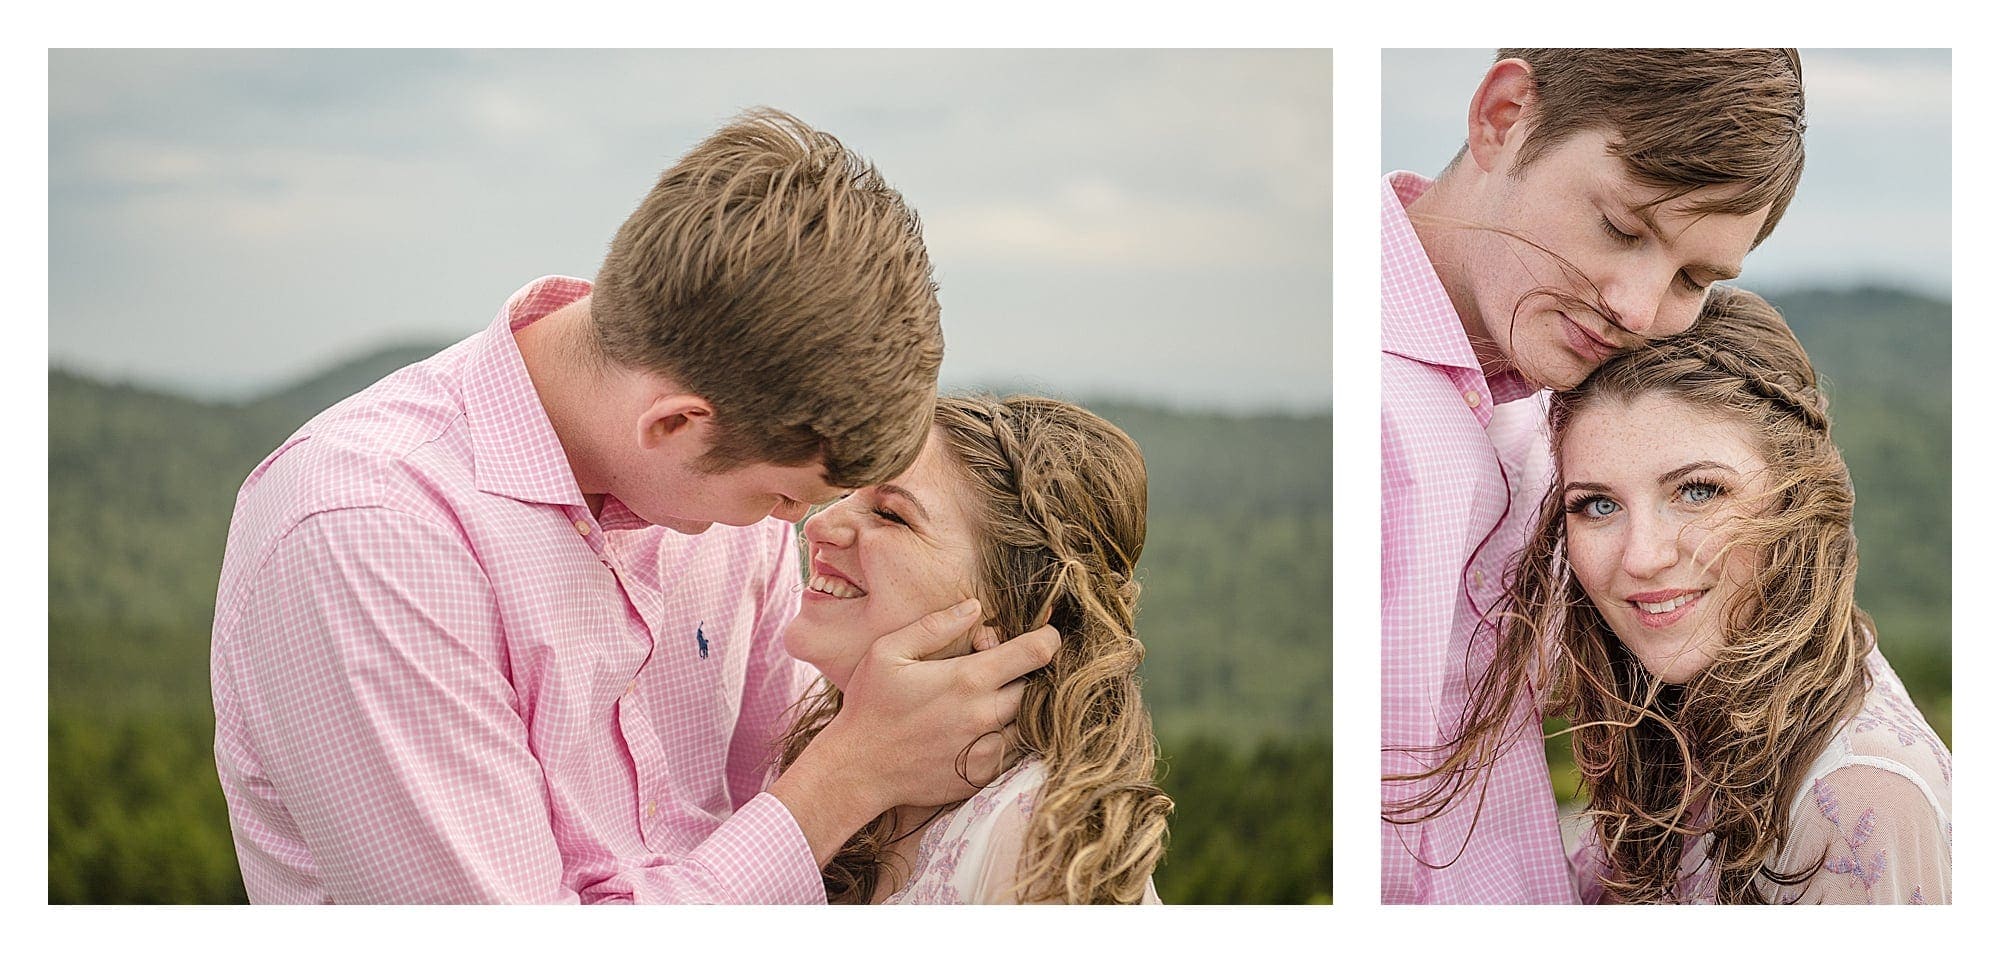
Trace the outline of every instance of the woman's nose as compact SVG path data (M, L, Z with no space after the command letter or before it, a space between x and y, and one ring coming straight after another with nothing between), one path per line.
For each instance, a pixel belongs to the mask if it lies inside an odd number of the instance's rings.
M1628 576L1635 579L1651 578L1676 564L1679 558L1680 534L1678 524L1655 518L1637 518L1630 522L1630 531L1625 542L1623 568Z
M855 530L853 521L843 500L821 510L806 520L804 526L804 536L810 543L844 546L852 542Z

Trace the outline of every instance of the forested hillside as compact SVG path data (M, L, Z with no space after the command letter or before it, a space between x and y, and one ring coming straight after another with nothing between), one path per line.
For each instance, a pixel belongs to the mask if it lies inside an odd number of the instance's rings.
M234 494L250 468L311 414L434 348L374 354L249 404L215 404L105 383L55 369L50 373L50 900L56 902L225 902L243 899L212 759L207 654L216 577ZM1145 689L1162 740L1164 785L1180 805L1157 885L1168 902L1325 902L1331 884L1330 418L1190 416L1135 406L1106 405L1096 408L1128 429L1146 452L1151 484L1149 541L1141 564L1140 634L1149 647Z

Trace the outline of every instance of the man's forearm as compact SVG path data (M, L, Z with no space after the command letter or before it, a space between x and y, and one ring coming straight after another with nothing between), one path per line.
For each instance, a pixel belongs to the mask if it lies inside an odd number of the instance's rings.
M811 848L816 864L823 868L853 833L894 805L881 803L882 799L868 791L865 782L851 776L845 779L839 776L837 759L815 746L807 749L767 790L790 811Z

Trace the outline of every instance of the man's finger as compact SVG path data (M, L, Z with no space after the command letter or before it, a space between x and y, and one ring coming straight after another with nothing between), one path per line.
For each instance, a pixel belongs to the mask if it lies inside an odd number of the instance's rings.
M1018 679L1002 687L996 695L990 723L991 728L1009 731L1015 731L1015 724L1024 696L1026 683L1024 679Z
M1001 642L997 629L989 627L981 627L974 635L972 642L972 652L983 652L998 646Z
M992 649L954 660L953 664L967 665L974 686L993 687L1004 685L1041 668L1051 660L1061 645L1060 635L1053 627L1044 626L1012 639Z
M900 659L917 660L942 651L967 632L978 621L980 605L977 599L968 599L956 605L927 615L913 623L882 637L879 644Z
M1018 736L1009 727L1009 731L996 731L988 733L968 748L963 762L964 778L981 787L991 783L1006 767L1006 755L1014 749L1014 743Z

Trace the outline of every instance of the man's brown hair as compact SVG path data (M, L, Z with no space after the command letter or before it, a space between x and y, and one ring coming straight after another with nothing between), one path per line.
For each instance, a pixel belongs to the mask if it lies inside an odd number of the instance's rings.
M1640 182L1667 190L1664 202L1708 186L1741 186L1728 197L1697 206L1693 211L1744 214L1771 207L1753 244L1760 243L1775 229L1797 187L1804 167L1805 108L1800 59L1795 49L1500 49L1496 60L1519 59L1528 64L1534 86L1533 120L1514 167L1517 172L1576 133L1594 128L1609 132L1612 150Z
M828 135L781 111L760 109L745 113L702 142L667 170L618 232L596 279L591 306L598 350L611 361L667 375L714 406L717 439L702 465L716 471L756 462L798 465L822 456L828 483L857 487L889 478L914 462L928 431L943 348L936 288L917 216L871 164Z

